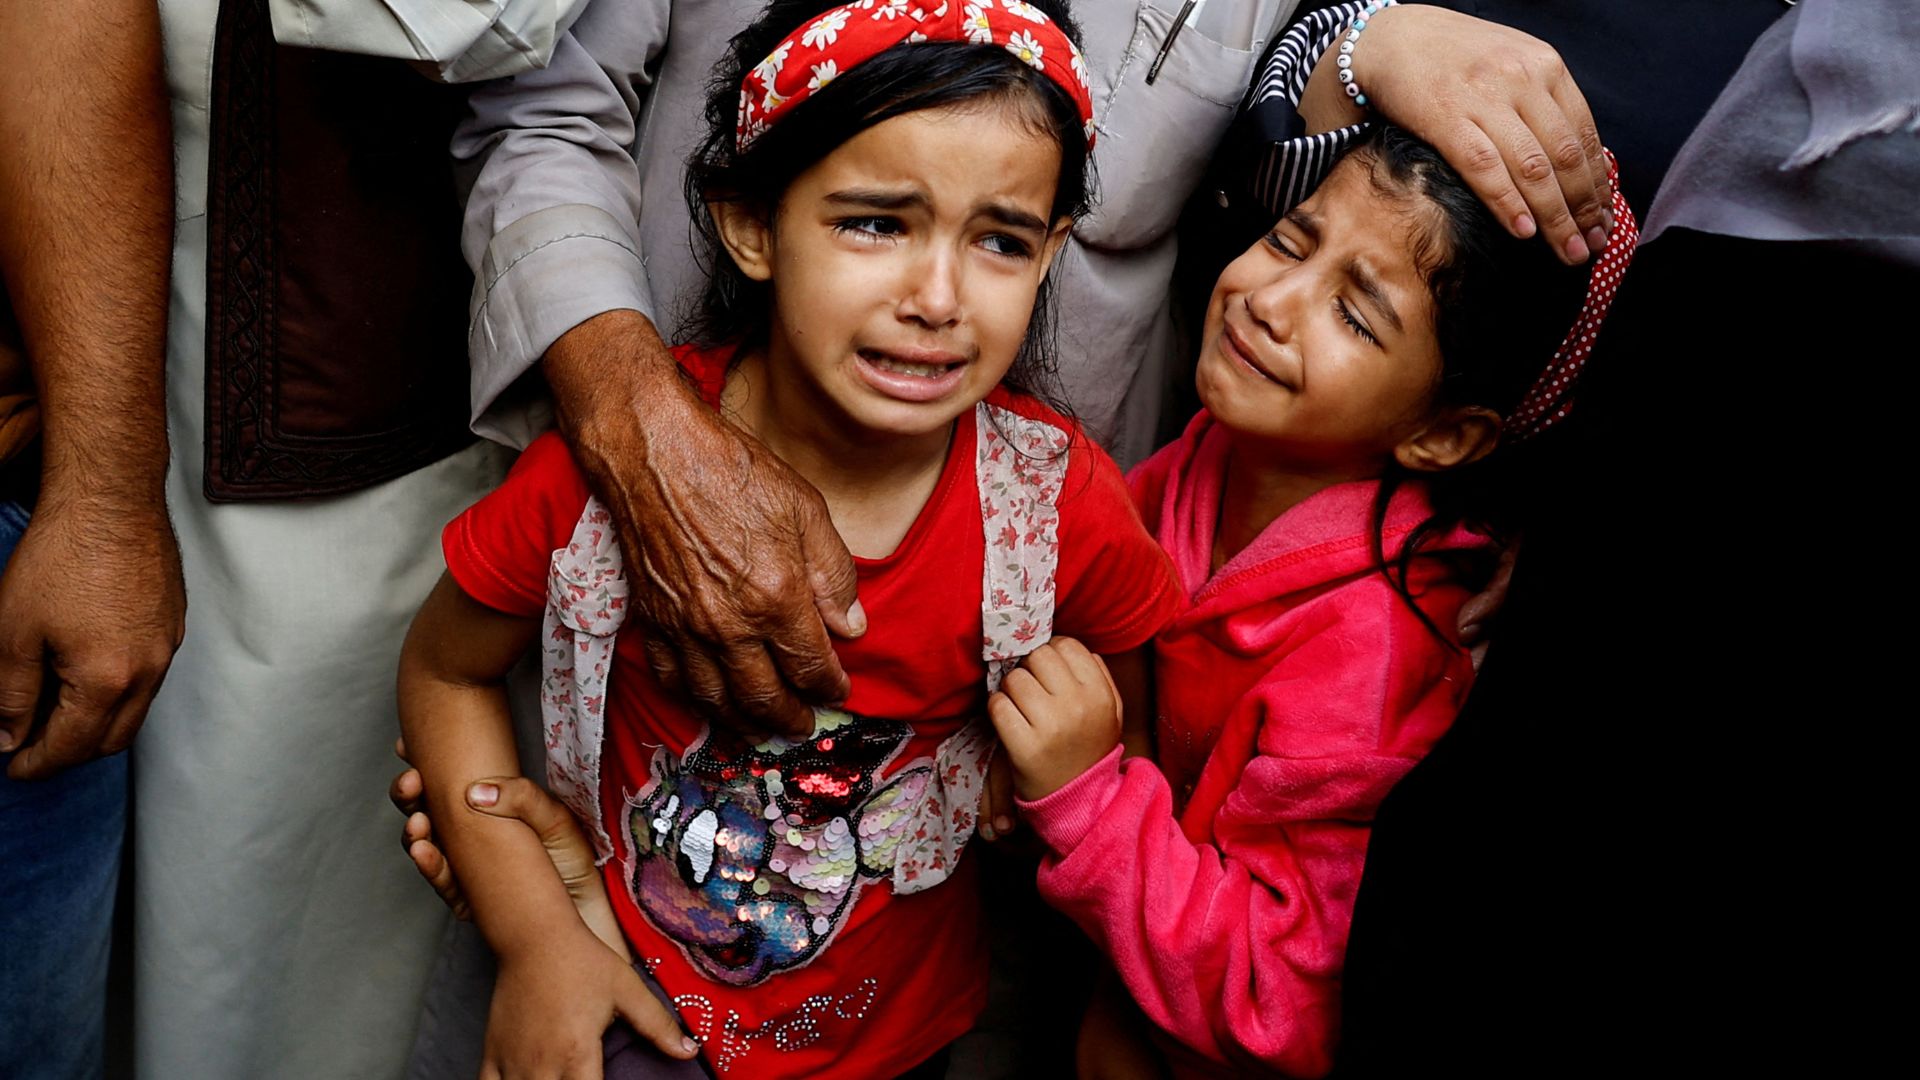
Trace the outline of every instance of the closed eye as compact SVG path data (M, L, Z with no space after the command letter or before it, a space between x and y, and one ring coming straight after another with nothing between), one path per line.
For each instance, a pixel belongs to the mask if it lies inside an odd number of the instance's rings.
M1291 261L1302 261L1303 257L1289 248L1283 238L1277 231L1266 234L1263 241L1277 254Z
M1365 325L1358 320L1343 300L1335 297L1333 304L1335 311L1355 334L1368 342L1377 346L1379 342L1373 333L1367 329Z

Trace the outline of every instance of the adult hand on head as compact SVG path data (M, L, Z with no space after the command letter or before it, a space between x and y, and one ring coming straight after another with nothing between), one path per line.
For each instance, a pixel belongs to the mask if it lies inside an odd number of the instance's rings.
M1541 233L1563 261L1576 265L1604 246L1610 222L1611 189L1602 144L1587 103L1559 55L1551 46L1518 30L1439 7L1401 4L1372 15L1352 54L1353 80L1364 88L1371 110L1434 146L1514 235L1526 238ZM1338 46L1327 49L1312 73L1300 110L1312 130L1328 130L1364 119L1365 113L1348 99L1338 80Z
M855 637L866 631L852 560L816 490L766 448L707 408L681 379L675 362L648 320L635 311L613 311L578 325L549 348L543 365L576 457L609 508L620 534L633 602L644 617L649 659L664 685L685 695L709 718L734 728L804 734L813 730L812 706L842 701L851 687L828 636Z
M0 577L0 751L19 749L7 769L13 779L39 779L130 746L184 636L186 602L178 547L163 506L147 506L90 496L69 496L57 483L44 488L38 508Z

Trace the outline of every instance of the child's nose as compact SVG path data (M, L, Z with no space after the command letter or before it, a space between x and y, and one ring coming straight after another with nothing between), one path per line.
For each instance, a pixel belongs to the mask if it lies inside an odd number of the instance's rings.
M1246 312L1260 328L1276 341L1285 342L1290 338L1304 293L1301 287L1305 274L1282 275L1243 295Z
M915 261L909 268L904 301L901 307L901 315L932 327L941 327L957 322L961 308L960 260L951 252L942 250L929 250L924 258Z

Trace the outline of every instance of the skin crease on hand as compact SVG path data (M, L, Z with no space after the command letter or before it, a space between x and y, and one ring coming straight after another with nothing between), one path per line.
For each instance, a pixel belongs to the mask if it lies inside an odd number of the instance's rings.
M1550 46L1520 31L1439 7L1402 4L1374 14L1356 44L1351 67L1374 112L1434 146L1516 237L1541 233L1565 263L1579 264L1603 246L1612 225L1608 208L1611 188L1601 142L1587 103L1558 54ZM1299 109L1311 132L1330 131L1368 118L1367 111L1353 104L1338 81L1337 49L1330 48L1316 65Z
M705 407L678 376L676 364L647 318L633 311L613 311L582 324L555 342L543 367L558 404L562 431L618 526L637 608L645 615L649 657L664 685L683 692L709 720L751 731L811 731L813 706L838 702L850 690L828 633L850 638L866 632L865 616L856 599L853 565L818 493L764 446Z

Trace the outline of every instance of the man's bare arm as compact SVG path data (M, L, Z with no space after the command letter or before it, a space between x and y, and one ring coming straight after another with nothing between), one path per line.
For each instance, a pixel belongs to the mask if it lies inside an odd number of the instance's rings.
M41 777L129 745L183 635L185 602L178 552L166 514L164 489L168 457L164 392L165 327L173 208L170 122L161 61L159 19L153 0L8 0L0 9L0 269L36 379L44 430L42 490L30 527L0 579L0 750L22 747L8 769L17 778Z

